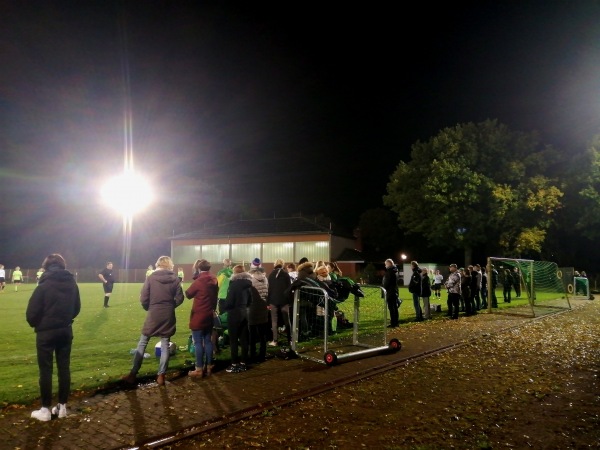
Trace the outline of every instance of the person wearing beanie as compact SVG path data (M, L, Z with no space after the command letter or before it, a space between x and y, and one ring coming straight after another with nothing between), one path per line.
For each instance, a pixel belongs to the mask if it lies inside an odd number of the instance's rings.
M251 268L259 268L261 266L261 262L260 258L256 257L258 258L254 258L251 263Z

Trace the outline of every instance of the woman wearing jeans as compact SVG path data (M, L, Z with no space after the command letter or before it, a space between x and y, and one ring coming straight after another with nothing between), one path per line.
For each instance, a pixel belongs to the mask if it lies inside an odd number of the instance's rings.
M164 385L166 372L168 368L169 356L169 346L170 338L176 333L176 323L175 308L182 304L184 299L181 282L173 270L174 264L169 256L161 256L157 261L155 271L147 277L141 291L140 300L143 309L148 312L133 360L133 364L130 373L121 379L131 385L136 384L136 376L140 369L143 361L143 357L148 343L151 337L161 337L161 352L157 378L158 385Z
M192 332L192 337L195 348L195 370L188 372L188 376L195 377L211 376L213 367L212 361L213 355L212 333L214 322L214 315L217 304L218 286L217 279L209 272L211 265L207 260L203 259L197 262L194 268L198 270L198 274L191 286L186 290L185 294L188 299L193 298L193 303L190 318L189 326Z

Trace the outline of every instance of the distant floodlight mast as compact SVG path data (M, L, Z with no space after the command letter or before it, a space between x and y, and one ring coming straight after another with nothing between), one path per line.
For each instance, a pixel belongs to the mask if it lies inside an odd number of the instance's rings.
M144 209L153 201L153 195L151 187L145 179L138 174L127 171L107 181L102 188L101 193L103 201L116 210L125 218L130 218Z

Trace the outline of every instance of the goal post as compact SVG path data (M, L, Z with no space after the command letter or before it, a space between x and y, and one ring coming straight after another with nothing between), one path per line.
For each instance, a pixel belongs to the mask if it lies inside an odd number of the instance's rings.
M488 287L488 312L524 315L535 317L549 312L555 309L571 309L568 292L561 269L554 262L523 259L496 257L489 257L487 263Z

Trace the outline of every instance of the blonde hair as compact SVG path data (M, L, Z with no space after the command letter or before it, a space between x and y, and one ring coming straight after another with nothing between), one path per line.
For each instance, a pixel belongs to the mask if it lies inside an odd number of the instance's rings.
M282 265L281 266L283 267L285 263L283 259L279 258L275 260L274 266Z
M173 270L174 266L174 264L172 260L169 256L162 256L157 259L156 265L155 265L157 269L164 269Z

